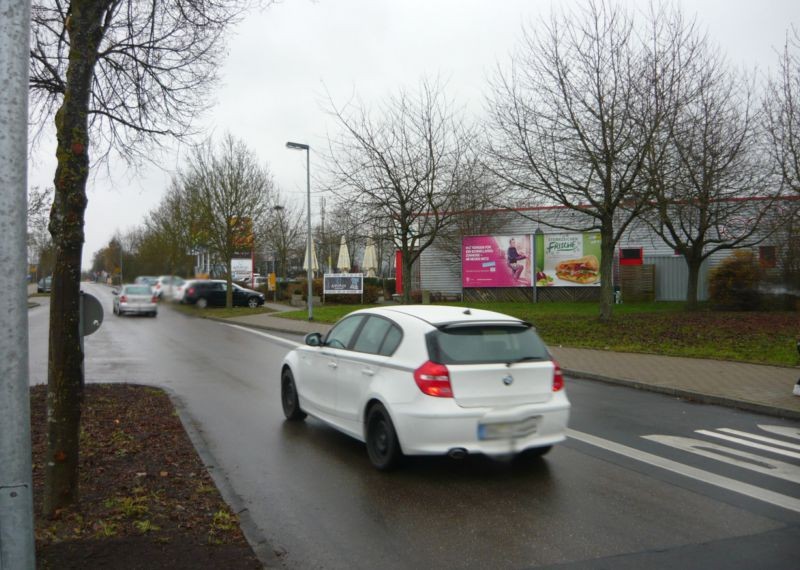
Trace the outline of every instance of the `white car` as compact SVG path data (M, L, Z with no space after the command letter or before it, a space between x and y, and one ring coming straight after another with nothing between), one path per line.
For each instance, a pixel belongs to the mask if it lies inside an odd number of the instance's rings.
M405 455L447 454L458 459L470 453L503 456L522 454L529 456L543 455L555 444L564 441L570 407L565 391L562 371L530 324L500 313L457 307L421 305L372 308L354 312L342 319L324 336L314 332L305 337L305 344L289 352L282 363L281 378L282 405L287 420L303 420L308 413L366 444L369 459L376 468L383 470L395 467Z
M179 283L173 286L172 291L172 300L175 302L182 303L184 299L185 291L191 286L201 280L195 279L190 279L188 280L183 280Z
M153 285L154 294L160 299L172 299L174 294L175 289L185 282L181 277L170 275L163 275L158 277L156 281Z

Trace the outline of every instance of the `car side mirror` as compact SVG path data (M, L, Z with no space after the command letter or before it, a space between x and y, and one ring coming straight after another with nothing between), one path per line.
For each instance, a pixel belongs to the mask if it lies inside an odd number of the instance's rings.
M305 343L306 345L314 347L322 345L322 335L317 332L313 332L308 334L304 337Z
M114 289L112 289L111 293L115 296L119 294L118 290Z

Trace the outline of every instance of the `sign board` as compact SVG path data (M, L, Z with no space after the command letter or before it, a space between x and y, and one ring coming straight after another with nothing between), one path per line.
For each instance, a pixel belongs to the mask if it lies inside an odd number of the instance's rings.
M566 233L537 235L535 240L536 254L536 286L600 286L601 238L599 232L592 233Z
M520 235L492 236L467 236L462 239L462 286L472 288L531 287L533 278L532 242L530 233Z
M251 256L246 258L233 258L231 261L231 276L233 281L251 281L253 274L253 261Z
M268 286L268 291L275 291L276 289L276 274L274 273L269 273L267 282Z
M323 293L327 295L330 294L357 294L359 295L363 293L363 273L344 273L342 274L325 274L323 281Z
M104 314L101 302L95 297L87 293L81 292L80 303L80 318L81 332L82 336L89 336L98 330L103 322Z

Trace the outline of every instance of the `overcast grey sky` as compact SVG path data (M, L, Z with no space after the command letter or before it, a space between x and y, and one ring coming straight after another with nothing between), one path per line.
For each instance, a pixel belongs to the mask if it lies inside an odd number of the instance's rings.
M368 104L401 88L415 89L421 78L439 76L447 81L449 96L475 116L482 112L487 78L498 63L504 65L519 40L522 25L547 15L551 8L568 2L527 0L282 0L280 4L250 15L233 32L214 109L198 123L218 135L227 131L244 140L271 169L276 183L292 200L305 201L305 153L285 149L286 140L311 144L312 177L315 173L315 149L323 149L334 124L324 109L327 91L338 105L344 104L355 95ZM677 2L688 16L694 14L735 65L764 70L776 64L775 48L780 46L790 25L800 25L800 3L796 0L682 0ZM112 163L112 176L99 175L90 181L83 266L90 265L93 253L105 245L116 231L124 232L139 224L158 203L181 159L179 153L164 160L161 169L149 167L132 172ZM30 185L52 186L55 146L46 142L36 153L29 172ZM319 200L316 192L312 199L312 213L318 212ZM627 3L645 8L645 0Z

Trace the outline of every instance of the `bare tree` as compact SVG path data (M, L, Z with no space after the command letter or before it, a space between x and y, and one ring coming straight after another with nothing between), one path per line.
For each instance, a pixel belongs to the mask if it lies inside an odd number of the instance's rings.
M259 166L255 156L242 141L238 141L229 134L224 137L216 153L210 142L197 147L183 176L183 185L191 207L198 215L205 230L211 250L226 266L227 293L225 306L232 307L232 259L242 251L252 252L254 245L254 228L261 224L269 211L269 200L272 189L272 180L267 169Z
M301 208L295 204L291 204L286 201L280 191L275 190L271 195L266 217L263 223L257 226L261 241L275 253L277 265L276 271L277 275L287 278L290 258L305 249L305 217Z
M440 232L441 239L437 240L437 247L448 254L454 265L458 267L462 252L462 238L466 236L483 235L496 233L503 225L506 219L507 206L500 205L507 195L478 158L473 158L470 166L472 173L465 178L465 182L460 188L452 206L453 212L452 223Z
M45 188L33 187L28 190L27 215L27 244L30 258L37 258L38 274L47 275L52 272L52 264L53 244L47 229L49 212L52 205L52 188Z
M442 86L437 82L423 81L417 95L401 92L381 105L377 120L366 108L332 109L343 130L340 137L331 141L331 154L329 161L335 191L353 206L373 218L383 218L393 229L394 239L402 254L402 270L407 279L411 272L411 267L423 251L431 245L440 231L451 222L453 203L468 171L472 135L444 95ZM411 284L403 290L404 302L411 302Z
M780 170L783 183L796 194L800 195L800 31L793 27L787 34L787 38L779 59L778 76L769 78L764 103L767 133L768 132L772 158Z
M135 0L37 0L33 1L30 54L31 121L40 127L54 119L57 139L54 207L51 211L50 228L56 250L50 311L48 387L48 444L43 511L48 514L78 501L78 442L83 375L79 331L79 287L87 179L90 169L89 151L92 147L96 157L106 156L112 148L130 160L151 147L162 135L179 136L189 134L191 120L210 103L208 97L224 47L219 41L227 27L242 13L242 0L187 0L139 2Z
M671 119L663 123L661 152L651 152L648 165L655 209L644 216L645 220L668 245L683 256L688 265L687 309L697 309L699 276L702 263L716 252L755 245L768 235L762 221L771 209L776 193L769 191L769 168L766 163L757 111L754 106L752 81L731 70L717 50L711 49L699 39L693 46L703 52L674 85L676 105Z
M549 20L525 31L522 47L512 59L511 71L498 74L490 107L491 119L488 155L492 169L511 191L525 193L541 204L557 204L583 214L577 220L562 227L571 231L599 230L602 238L600 320L610 320L613 305L612 272L615 245L631 223L647 205L645 158L657 128L665 113L654 95L661 74L674 71L662 52L664 43L676 40L670 37L647 38L646 28L639 35L634 18L622 6L603 0L591 0L575 11L554 13Z
M179 179L173 179L167 192L156 209L150 212L145 225L148 231L146 248L155 247L159 257L165 265L159 272L167 271L171 274L180 269L185 274L187 257L196 245L193 229L200 225L200 213L193 207L189 198L184 192Z

